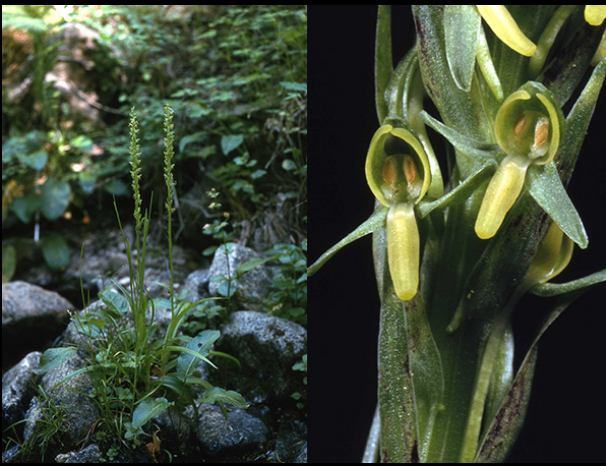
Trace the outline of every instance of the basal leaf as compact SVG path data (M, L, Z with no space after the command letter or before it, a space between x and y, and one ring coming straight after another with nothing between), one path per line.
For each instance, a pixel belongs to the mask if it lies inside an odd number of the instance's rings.
M120 315L126 313L130 307L127 299L119 293L112 291L108 290L104 290L99 293L99 298L113 311Z
M41 357L38 372L40 374L44 374L54 368L58 367L73 357L76 353L77 349L73 347L66 347L64 348L52 348L45 351Z
M164 398L158 398L156 399L146 399L138 405L133 414L132 426L134 429L138 429L144 426L148 421L157 416L174 404L174 402L168 402L168 400Z
M234 391L229 391L218 387L214 387L205 391L200 398L200 401L211 404L218 402L227 403L237 408L244 409L248 408L248 405L243 397L238 393Z
M217 341L221 334L220 331L211 330L204 331L198 336L190 341L186 346L186 348L198 354L201 358L206 358L209 354L213 344ZM184 378L192 374L196 368L200 359L191 354L183 351L178 357L177 366L177 373Z

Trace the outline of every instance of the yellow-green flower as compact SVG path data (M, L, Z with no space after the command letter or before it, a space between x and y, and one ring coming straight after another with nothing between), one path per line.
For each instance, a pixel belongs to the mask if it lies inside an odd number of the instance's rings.
M537 46L523 33L512 16L504 5L476 5L480 14L498 38L515 51L525 56L532 56L536 50Z
M606 5L586 5L584 13L585 19L589 24L593 26L597 26L601 25L606 17Z
M510 95L503 103L498 112L495 121L495 136L500 147L507 155L501 162L489 184L479 211L475 227L478 237L485 239L491 238L496 234L504 219L524 188L528 168L532 165L545 165L553 160L559 146L561 129L563 118L559 109L549 96L546 88L538 83L530 82Z
M572 256L574 243L566 236L558 225L554 222L551 226L536 254L531 264L525 280L527 286L533 287L547 282L559 275L568 265Z
M530 57L535 53L537 47L521 30L515 20L504 5L476 5L480 14L497 37L510 48L522 55ZM606 5L586 5L584 13L585 19L590 25L595 26L601 25L606 17Z
M390 208L386 219L387 241L387 253L390 272L396 294L402 300L412 299L417 293L419 281L420 241L414 207L425 195L429 187L431 175L429 161L423 146L411 130L386 124L380 127L372 138L366 161L366 175L369 186L380 203Z

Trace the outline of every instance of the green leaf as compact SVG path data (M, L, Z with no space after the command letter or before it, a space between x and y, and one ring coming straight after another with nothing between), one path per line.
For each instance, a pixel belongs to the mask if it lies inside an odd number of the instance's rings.
M375 52L375 93L376 107L379 124L381 124L388 113L388 103L386 100L386 91L392 76L393 69L391 35L391 5L379 5L377 18Z
M583 224L559 177L558 171L554 162L551 162L543 166L536 167L532 166L528 173L530 181L529 193L541 207L558 225L566 235L583 249L587 248L588 244L588 238Z
M174 402L169 403L167 399L163 398L159 398L155 399L146 399L138 405L133 414L132 427L136 430L144 426L148 421L157 416L174 404Z
M201 131L184 137L180 140L179 147L179 152L182 153L188 144L200 141L206 139L207 132L203 131Z
M85 194L91 194L94 190L96 185L97 177L91 173L87 171L83 171L78 174L79 179L79 183L81 187Z
M118 179L113 179L108 182L104 185L104 189L110 194L117 196L130 196L130 191L128 185L122 181Z
M217 387L212 388L204 391L200 398L201 402L212 404L218 402L227 403L235 407L235 408L244 409L248 408L248 405L243 397L238 393L234 391L230 391Z
M471 88L471 84L474 72L481 22L481 18L475 7L471 5L444 5L444 36L447 60L451 74L458 88L466 92L470 92Z
M355 230L344 238L339 242L328 250L313 264L308 269L308 276L310 276L317 272L332 256L342 248L348 244L366 235L371 233L385 225L387 214L389 209L384 206L379 206L370 217Z
M49 177L41 188L41 210L43 215L49 220L56 220L64 213L69 203L71 193L71 189L69 183L65 181L59 181L52 177Z
M606 269L594 273L582 278L568 282L559 284L553 283L546 283L537 286L531 290L532 293L543 297L550 297L569 293L600 283L606 282Z
M130 307L128 300L122 295L120 293L109 290L104 290L99 293L99 297L106 306L112 311L118 315L122 315L126 313Z
M7 283L11 280L15 272L16 268L16 263L17 257L15 248L11 245L2 245L2 284Z
M223 136L221 140L221 145L224 155L227 155L237 148L243 143L244 139L244 135L231 135L227 136Z
M27 223L31 222L33 216L36 211L40 206L40 196L34 194L30 194L25 196L14 199L10 206L10 210L14 212L17 216L23 223Z
M69 248L62 235L53 233L44 237L42 241L42 253L45 261L50 268L56 270L63 270L69 265L71 256Z
M562 163L558 165L568 167L566 171L561 173L562 181L566 185L570 179L576 161L587 132L590 122L606 76L606 58L603 58L594 70L588 82L571 110L566 118L561 138L559 151L561 155Z
M198 354L202 358L206 358L209 354L213 344L218 340L221 334L220 331L212 330L206 330L187 344L185 348L186 348ZM177 367L177 372L181 377L185 378L193 373L197 366L199 359L188 352L183 352L178 356Z
M307 93L307 83L282 82L279 84L286 89L289 90L299 92Z
M92 139L86 136L77 136L77 137L70 141L70 146L81 151L87 153L92 153L94 146Z
M46 165L48 161L48 156L47 152L43 150L40 150L26 155L18 154L17 158L26 165L38 171L42 170Z
M541 326L519 369L514 381L492 421L478 449L475 461L477 463L498 463L504 461L515 441L524 422L527 407L529 401L537 355L539 341L545 332L564 310L587 290L581 290L565 295L559 299L554 309L547 317Z
M292 171L296 170L297 166L295 162L293 160L289 159L285 159L282 163L282 168L286 171Z
M38 372L38 374L44 374L53 369L61 365L73 357L77 353L77 349L73 347L66 347L64 348L52 348L45 351L41 357Z
M462 203L486 180L494 173L497 167L497 163L491 159L487 159L478 169L462 182L449 192L435 201L431 202L422 201L417 208L420 218L425 218L428 214L437 209L442 209Z
M432 117L424 111L419 114L425 123L443 136L457 149L466 155L475 157L482 160L488 157L493 158L498 154L502 152L498 145L494 144L483 143L472 139L445 125Z

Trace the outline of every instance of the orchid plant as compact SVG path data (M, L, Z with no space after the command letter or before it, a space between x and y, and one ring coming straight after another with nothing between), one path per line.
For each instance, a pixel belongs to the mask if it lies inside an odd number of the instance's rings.
M146 252L151 209L143 211L140 182L141 176L141 154L138 119L134 107L130 116L130 159L134 206L134 241L132 245L124 232L116 203L115 208L127 255L130 279L128 288L112 279L113 289L105 289L98 295L103 306L90 306L91 312L71 316L76 328L82 338L82 344L49 349L41 357L39 374L43 374L63 364L80 352L85 356L86 366L72 372L58 384L80 374L88 374L95 390L93 398L100 408L102 424L117 431L124 444L133 447L140 445L139 437L144 436L144 429L152 419L171 407L183 407L197 403L217 403L226 415L225 403L242 409L249 406L240 394L214 386L200 377L199 363L203 361L213 369L218 367L208 358L212 356L227 358L239 365L239 361L231 355L211 350L220 335L219 330L204 330L193 338L178 333L191 310L201 303L223 298L206 298L193 303L185 301L177 302L174 286L172 228L173 200L176 183L173 176L174 138L173 111L167 104L164 109L164 176L167 190L166 199L169 285L158 283L168 291L170 317L165 334L161 337L155 317L161 302L150 298L145 277ZM195 388L201 389L201 394L196 393Z
M342 246L373 232L373 254L381 307L379 345L378 405L363 462L442 463L504 462L523 423L531 389L539 338L563 310L587 288L606 281L606 269L567 283L551 282L570 263L575 247L588 248L588 236L581 219L566 191L606 75L606 6L594 5L413 5L417 44L393 67L390 6L381 5L378 10L375 65L376 108L379 126L369 145L365 168L368 185L377 202L369 219L322 255L307 271L313 276ZM558 296L556 309L548 315L520 366L514 369L512 317L523 295ZM448 142L445 157L437 157L425 127L429 126ZM431 115L426 100L430 99L439 115Z

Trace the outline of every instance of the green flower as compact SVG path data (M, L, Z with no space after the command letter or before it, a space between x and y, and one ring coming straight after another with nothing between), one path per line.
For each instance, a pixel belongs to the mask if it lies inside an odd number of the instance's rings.
M606 17L606 5L586 5L584 13L585 19L589 24L593 26L597 26L601 25Z
M378 129L371 141L366 161L366 176L370 189L381 204L389 208L386 223L388 264L396 295L402 300L412 299L417 293L419 281L420 240L414 207L425 195L429 189L431 178L429 159L421 143L411 130L386 124Z
M494 236L503 222L506 215L520 195L525 184L526 174L531 165L540 166L552 161L559 147L561 128L563 124L563 114L547 89L539 83L530 82L512 94L502 103L495 120L495 137L500 147L507 155L502 161L490 182L480 208L475 226L475 230L479 238L486 239Z
M476 5L481 16L499 39L512 49L522 55L530 57L535 53L537 47L521 30L518 26L515 20L504 5Z

